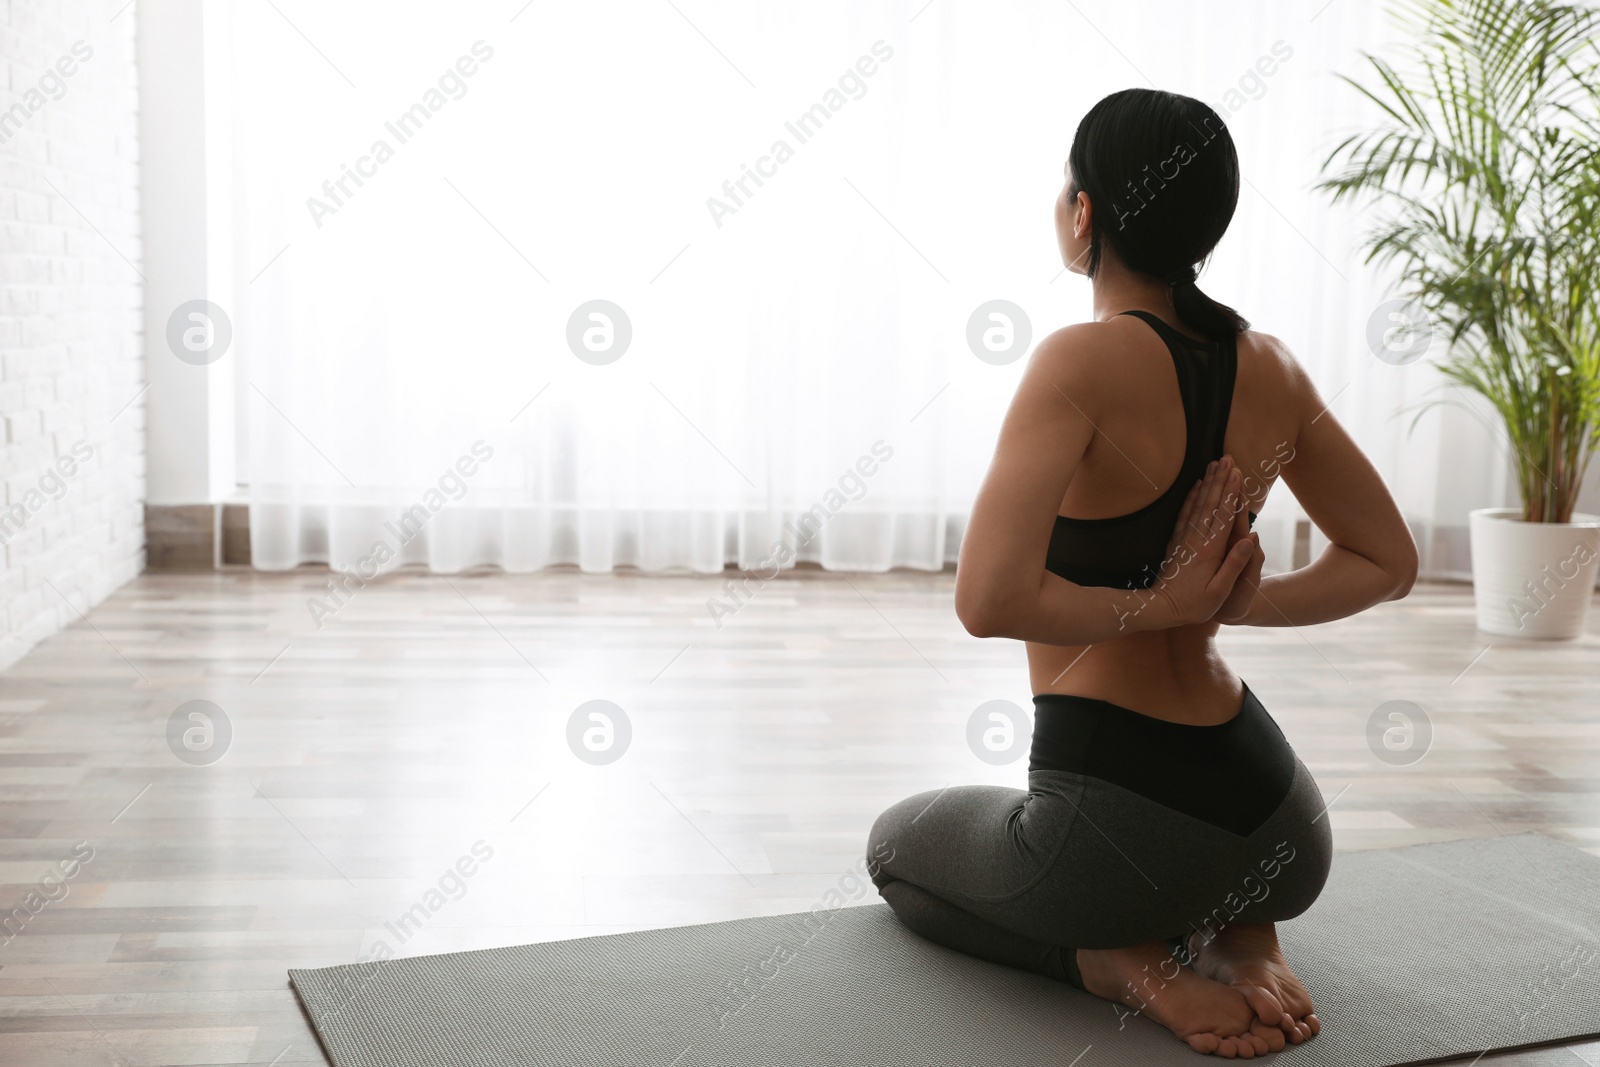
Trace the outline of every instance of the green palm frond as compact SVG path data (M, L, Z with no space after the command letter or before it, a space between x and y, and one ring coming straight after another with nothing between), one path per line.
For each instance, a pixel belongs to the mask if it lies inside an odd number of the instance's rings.
M1392 13L1416 48L1405 69L1366 53L1371 83L1343 77L1377 112L1377 126L1342 140L1327 157L1319 187L1334 200L1359 199L1383 208L1363 243L1368 263L1395 263L1404 289L1428 311L1450 348L1440 368L1447 380L1484 396L1502 419L1516 457L1524 515L1527 521L1569 522L1588 463L1600 445L1600 45L1600 11L1578 4L1505 0L1397 0Z

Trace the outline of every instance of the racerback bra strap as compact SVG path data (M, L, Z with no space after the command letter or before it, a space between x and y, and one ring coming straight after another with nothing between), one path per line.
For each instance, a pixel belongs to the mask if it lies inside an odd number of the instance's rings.
M1185 487L1202 476L1206 464L1222 456L1237 368L1236 336L1219 341L1201 341L1186 336L1155 315L1141 310L1131 310L1120 313L1139 318L1153 328L1166 344L1173 359L1187 425L1186 448L1183 470Z

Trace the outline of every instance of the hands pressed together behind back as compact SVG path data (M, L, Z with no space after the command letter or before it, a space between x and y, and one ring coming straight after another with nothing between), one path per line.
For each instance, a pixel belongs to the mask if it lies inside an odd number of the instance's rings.
M1243 492L1241 475L1231 456L1227 455L1211 463L1186 498L1167 549L1166 559L1152 591L1165 600L1177 625L1191 625L1210 621L1226 623L1245 618L1257 594L1264 558L1257 535L1250 531L1247 500Z

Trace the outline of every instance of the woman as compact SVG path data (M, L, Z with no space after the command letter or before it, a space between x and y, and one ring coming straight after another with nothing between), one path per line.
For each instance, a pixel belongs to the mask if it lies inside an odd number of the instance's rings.
M1323 797L1269 714L1216 650L1221 625L1302 626L1338 619L1407 594L1417 573L1416 546L1378 474L1338 423L1286 348L1198 290L1194 275L1225 232L1239 197L1238 155L1220 118L1198 99L1136 88L1100 100L1078 126L1054 216L1064 263L1093 281L1094 321L1057 330L1036 348L1010 408L962 545L955 591L956 613L972 635L1025 640L1036 709L1027 791L977 785L921 794L890 808L875 823L868 852L880 892L907 927L952 949L1053 976L1157 1020L1199 1052L1248 1058L1310 1039L1320 1030L1310 997L1280 952L1273 924L1304 912L1323 888L1332 855ZM1253 517L1280 476L1331 544L1307 568L1265 579Z

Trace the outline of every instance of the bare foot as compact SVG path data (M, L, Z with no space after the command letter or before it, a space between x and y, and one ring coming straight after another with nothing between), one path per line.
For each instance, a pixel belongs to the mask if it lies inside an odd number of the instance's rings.
M1271 1051L1271 1035L1277 1035L1278 1047L1283 1047L1283 1033L1275 1026L1263 1025L1241 992L1177 965L1164 942L1153 942L1129 948L1102 950L1077 950L1077 963L1087 992L1124 1005L1166 1027L1197 1052L1249 1059Z
M1289 1043L1298 1044L1310 1039L1320 1032L1320 1022L1314 1012L1311 997L1283 957L1273 924L1232 924L1208 941L1198 933L1191 935L1189 944L1193 968L1200 974L1237 990L1245 997L1258 1019L1278 1030Z

